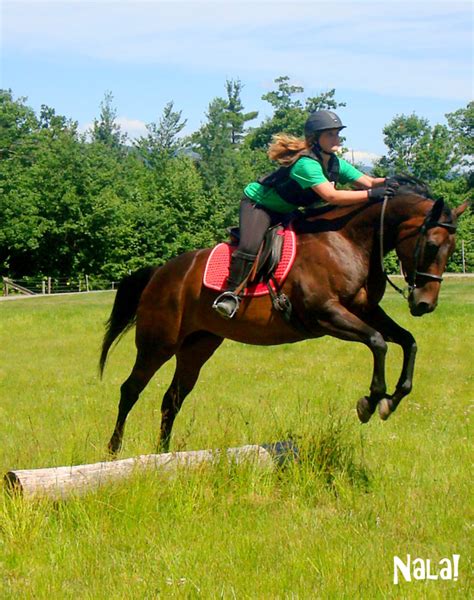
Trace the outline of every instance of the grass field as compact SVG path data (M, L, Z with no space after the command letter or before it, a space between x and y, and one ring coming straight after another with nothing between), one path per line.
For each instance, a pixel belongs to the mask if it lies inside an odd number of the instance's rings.
M372 359L366 347L328 338L280 347L260 348L225 342L202 372L200 380L175 423L172 450L214 448L297 438L302 448L302 462L277 473L262 473L248 466L230 468L223 464L170 478L154 473L65 502L27 501L0 493L0 598L131 598L472 598L471 555L473 525L470 467L472 460L470 416L473 406L472 357L474 290L473 280L446 280L436 312L418 320L411 317L403 300L388 292L383 306L416 336L419 348L414 391L386 423L376 417L367 425L359 425L355 411L356 400L368 390ZM0 302L0 470L88 463L103 460L116 415L119 386L127 376L134 360L133 334L129 334L112 353L102 383L97 376L98 349L114 296L104 293ZM162 396L175 368L171 360L152 381L129 417L121 458L155 451ZM460 553L458 581L429 580L393 585L393 556L430 559L435 572L441 559ZM390 345L387 376L392 388L400 370L401 351Z

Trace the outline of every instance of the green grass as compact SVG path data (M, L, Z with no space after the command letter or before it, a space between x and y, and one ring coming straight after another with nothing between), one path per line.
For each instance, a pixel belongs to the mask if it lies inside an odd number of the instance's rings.
M446 280L436 312L415 320L395 293L388 293L384 305L389 313L416 335L419 347L414 391L386 423L376 417L364 427L359 424L354 410L357 399L368 391L372 360L366 347L328 338L265 349L226 342L202 370L201 378L176 421L172 443L173 450L226 447L295 437L302 447L302 462L277 473L263 473L249 466L233 467L223 464L169 477L151 473L66 502L28 501L0 494L0 598L9 598L401 598L468 598L472 593L470 558L473 516L470 489L470 412L473 398L472 351L473 283L467 280ZM103 460L116 415L119 386L127 376L134 360L133 334L129 334L112 353L102 383L96 373L103 324L110 311L113 295L107 293L0 302L0 470L79 464ZM149 385L128 419L122 458L155 451L162 396L171 380L174 364L170 360ZM455 553L461 554L459 581L417 581L396 586L392 584L394 555L430 558L433 564ZM401 350L390 345L387 372L391 387L396 382L401 362Z

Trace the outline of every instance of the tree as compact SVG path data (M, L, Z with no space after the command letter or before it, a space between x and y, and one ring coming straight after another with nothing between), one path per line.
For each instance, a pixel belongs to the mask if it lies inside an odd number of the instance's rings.
M196 133L191 136L191 141L202 159L206 159L217 152L222 154L225 150L238 147L242 140L245 132L245 124L249 121L255 119L258 115L258 111L245 112L240 96L243 86L240 80L226 80L227 98L216 97L210 103L206 115L207 121Z
M210 102L206 116L207 120L198 131L191 135L191 139L192 145L199 155L202 161L206 161L213 157L224 153L225 150L231 147L230 126L226 112L227 106L226 101L222 98L217 97Z
M241 143L243 139L245 130L245 124L249 121L254 120L258 115L258 111L252 111L248 113L243 112L244 108L240 96L243 86L240 80L226 80L227 100L227 105L225 109L227 113L227 117L230 125L230 138L231 144L235 146Z
M474 164L474 102L470 101L465 108L461 109L446 115L454 148L456 167L460 171L465 173L473 170Z
M166 104L158 123L151 123L147 125L148 135L145 137L140 137L135 143L141 156L152 165L155 166L162 160L171 158L183 146L183 142L178 136L185 126L188 120L182 120L182 111L175 111L173 100Z
M303 87L290 84L289 76L281 76L274 80L277 85L277 89L263 95L262 99L270 103L273 108L273 115L267 118L257 127L252 129L245 142L253 149L266 149L274 135L282 132L300 137L303 135L304 125L310 113L316 110L330 110L345 106L345 103L337 102L334 97L336 93L334 89L314 97L306 98L304 102L293 96L305 93Z
M122 134L119 124L117 122L117 113L116 109L113 105L113 94L109 91L105 93L104 99L100 105L101 110L99 118L94 119L91 135L93 142L101 143L116 150L120 149L125 142L127 137L126 134Z
M298 110L303 108L302 103L298 100L293 100L293 95L304 93L304 88L300 86L290 85L288 76L280 76L273 81L278 84L277 90L272 91L262 96L262 99L270 103L274 108L274 112L275 116L282 116L292 110Z
M391 173L407 172L428 182L447 177L453 167L455 154L453 141L446 126L438 124L432 127L426 119L413 114L408 116L404 115L397 116L383 129L384 137L384 142L389 152L376 163L375 174L381 176Z
M56 113L55 109L46 105L41 105L40 114L38 125L40 130L48 130L51 134L51 135L56 137L62 133L62 132L69 131L74 134L77 134L78 123Z
M0 205L0 260L12 274L34 274L44 272L47 268L51 274L70 271L74 252L73 231L77 229L80 215L77 189L80 185L82 170L76 127L64 117L56 114L53 109L42 107L40 120L35 120L36 126L24 131L21 122L16 122L22 139L7 160L1 162L0 183L2 198Z
M396 116L383 130L384 138L384 142L388 149L388 154L383 157L383 166L396 172L405 171L412 171L415 160L417 147L418 149L420 145L420 140L426 141L429 135L430 129L428 120L413 114L409 116L402 115Z
M449 127L438 124L431 127L427 119L421 118L414 114L408 116L402 115L397 116L383 129L385 142L389 152L379 160L374 169L374 175L379 176L403 172L408 172L428 183L434 198L443 198L450 207L458 206L469 196L471 187L469 165L472 160L472 140L467 140L466 136L473 131L473 107L469 104L467 108L446 115ZM448 270L460 271L462 267L462 259L460 250L463 240L466 250L465 257L468 269L472 269L474 217L467 211L461 219L457 234L457 250L448 263Z
M15 100L11 90L0 89L0 160L14 157L20 153L19 148L20 145L28 142L28 136L38 128L38 121L33 110L25 104L27 98L21 97Z
M432 181L447 178L454 164L454 149L447 126L437 124L430 129L426 136L422 138L417 146L413 162L413 171L421 179L425 181Z
M300 134L309 110L339 107L332 91L304 100L302 88L290 84L288 78L278 78L278 89L266 95L275 113L246 136L246 123L256 112L245 112L240 97L242 86L239 80L226 82L227 97L211 100L204 125L191 137L200 159L186 155L180 136L185 122L171 101L167 104L158 123L149 125L148 133L132 147L124 146L111 96L107 94L91 140L77 134L77 123L57 113L54 108L42 105L38 115L27 105L25 98L14 99L11 90L0 90L0 269L3 274L15 277L48 275L70 277L85 273L115 279L145 264L160 264L181 252L208 245L225 237L225 228L238 220L239 201L246 184L272 168L266 154L266 146L252 146L259 134L265 140L273 130ZM472 149L473 105L447 115L448 126L430 126L426 120L415 116L397 118L385 128L388 152L385 158L385 169L411 169L414 174L428 181L435 197L443 197L451 207L460 203L470 194ZM461 241L465 240L465 256L468 271L474 269L474 217L466 211L459 223L457 249L448 267L453 270L462 270Z
M248 169L244 166L248 158L248 154L244 152L240 141L245 133L245 123L257 116L257 112L245 112L240 97L242 86L240 81L228 80L226 84L227 98L216 97L212 100L206 113L207 121L190 138L193 148L199 156L198 169L203 181L204 191L207 197L212 198L212 203L215 208L214 215L225 215L222 221L218 217L215 223L222 222L228 222L229 215L235 215L244 187L249 181L243 181L243 176L248 175Z

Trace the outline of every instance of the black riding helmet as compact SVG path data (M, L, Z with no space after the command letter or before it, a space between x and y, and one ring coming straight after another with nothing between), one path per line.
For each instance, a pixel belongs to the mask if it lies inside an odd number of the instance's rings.
M320 111L315 111L309 115L304 127L304 133L306 138L312 138L316 134L326 130L335 129L341 130L346 127L341 121L337 114L328 110L318 110Z

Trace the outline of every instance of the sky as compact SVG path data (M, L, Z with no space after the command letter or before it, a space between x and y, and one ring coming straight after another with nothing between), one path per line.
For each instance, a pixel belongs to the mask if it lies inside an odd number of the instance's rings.
M334 89L336 100L347 104L337 111L346 126L346 143L357 161L367 162L385 153L382 129L397 115L417 114L433 124L446 123L445 114L466 106L473 96L473 3L436 0L323 1L315 0L214 0L135 1L127 0L2 0L1 5L0 87L11 89L15 98L27 96L27 104L38 112L43 103L55 108L56 112L77 121L84 131L100 113L100 104L106 92L112 92L120 125L131 137L146 134L146 123L157 122L169 100L188 122L184 133L192 133L204 123L209 102L217 96L226 97L225 80L238 78L244 85L241 96L246 111L260 111L252 126L271 114L271 106L260 97L275 88L274 79L285 74L292 84L304 87L301 99Z

